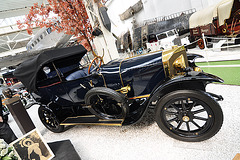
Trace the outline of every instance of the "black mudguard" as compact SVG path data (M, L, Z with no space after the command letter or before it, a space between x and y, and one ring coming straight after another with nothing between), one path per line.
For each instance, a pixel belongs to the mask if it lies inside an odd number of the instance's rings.
M187 54L187 56L188 60L193 61L195 61L195 59L200 58L205 58L201 55L195 54L189 53L191 54Z
M188 89L201 90L205 91L205 88L207 84L215 82L223 83L225 81L220 78L214 75L202 72L190 71L184 76L179 76L172 79L158 86L151 94L149 103L150 103L157 100L162 96L165 94L178 89Z

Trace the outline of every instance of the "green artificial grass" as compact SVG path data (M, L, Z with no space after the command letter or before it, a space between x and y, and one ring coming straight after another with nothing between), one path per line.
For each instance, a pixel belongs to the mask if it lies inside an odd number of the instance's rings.
M240 60L235 60L233 61L226 61L208 62L202 62L196 63L203 71L208 73L213 74L223 79L224 80L224 84L239 85L240 85L240 66L232 66L226 67L226 65L240 65ZM214 66L212 67L206 67L208 66ZM225 66L220 66L223 65ZM201 67L202 65L202 69Z
M199 66L203 66L214 65L240 65L240 60L234 60L230 61L220 61L206 62L199 62L195 63Z

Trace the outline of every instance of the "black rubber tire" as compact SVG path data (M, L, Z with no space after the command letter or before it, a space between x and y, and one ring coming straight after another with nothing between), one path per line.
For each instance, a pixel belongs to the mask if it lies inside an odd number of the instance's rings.
M64 126L62 125L60 125L60 123L56 116L52 111L52 110L43 106L40 106L38 109L38 111L39 117L44 126L51 131L55 133L59 133L64 131Z
M201 91L189 90L177 90L169 93L160 99L156 106L155 111L155 119L157 123L161 130L171 137L181 141L192 142L198 142L209 139L217 133L220 129L222 125L223 121L223 115L221 107L215 99L205 92ZM203 124L202 126L196 125L196 120L199 121L198 114L196 117L195 115L200 113L205 114L206 118L200 118L205 120L200 120ZM201 107L203 108L195 111L193 110L194 107ZM186 131L181 128L183 124L187 127ZM185 106L185 111L181 110L181 106ZM167 114L169 117L173 115L172 119L167 119ZM190 130L194 125L196 129ZM192 108L187 111L187 107ZM173 123L177 123L174 127ZM181 103L178 102L182 99ZM191 122L191 127L189 126ZM186 103L183 105L181 104Z
M88 91L85 96L85 102L87 105L91 105L91 107L89 109L90 112L98 117L102 119L124 119L126 116L129 110L127 101L124 95L113 90L109 88L101 87L95 87ZM116 111L118 109L119 114L112 114L105 112L105 113L103 112L107 110L111 110L111 107L115 107ZM105 102L109 104L110 104L111 101L111 106L103 104ZM99 97L100 97L104 100L101 101ZM100 109L96 107L101 107ZM119 104L121 105L119 107L118 103ZM104 111L101 111L102 108ZM101 103L102 105L98 104ZM98 101L100 100L101 102ZM114 105L115 104L116 104L118 105Z
M30 108L34 105L39 104L38 102L32 102L34 103L27 104L25 107L25 109L29 109Z

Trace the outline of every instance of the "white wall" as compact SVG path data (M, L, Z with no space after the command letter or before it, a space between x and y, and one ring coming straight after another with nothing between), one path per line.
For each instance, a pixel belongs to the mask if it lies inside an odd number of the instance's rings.
M122 33L124 33L128 31L128 30L132 28L132 21L133 19L131 18L127 20L123 21L121 21L119 15L123 13L125 11L131 6L138 2L138 0L112 0L110 4L106 7L108 7L108 12L107 10L110 19L112 22L112 32L118 36Z
M144 8L144 11L136 16L138 17L137 20L140 21L155 18L159 16L170 15L170 14L182 11L187 10L192 8L190 0L142 0Z
M208 4L211 5L215 4L223 0L208 0Z

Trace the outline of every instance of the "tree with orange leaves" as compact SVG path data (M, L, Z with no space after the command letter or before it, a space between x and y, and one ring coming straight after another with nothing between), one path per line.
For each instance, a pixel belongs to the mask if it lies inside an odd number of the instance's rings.
M91 26L83 0L48 0L49 5L43 5L34 4L30 9L29 13L25 18L23 22L18 21L18 26L20 29L26 26L28 34L32 34L32 28L36 26L39 27L45 27L49 28L50 27L54 30L55 30L59 32L63 32L70 35L74 35L78 40L78 42L82 44L88 51L92 50L92 46L91 46L90 42L93 38L92 34L92 26Z

